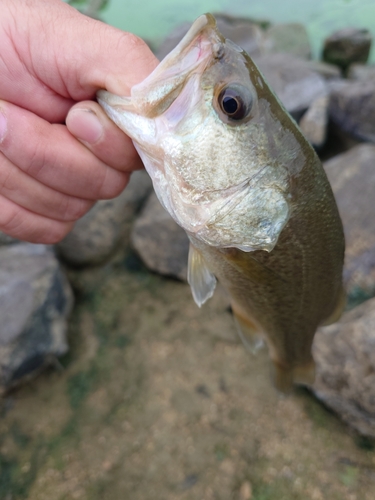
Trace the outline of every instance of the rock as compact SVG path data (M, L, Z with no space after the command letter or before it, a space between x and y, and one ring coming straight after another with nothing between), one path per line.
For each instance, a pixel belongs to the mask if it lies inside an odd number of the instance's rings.
M187 280L187 267L189 243L188 238L185 232L171 217L161 205L154 192L148 200L144 208L134 224L131 237L133 246L149 269L164 275L176 277L182 280Z
M103 262L111 256L121 241L125 244L130 234L130 225L141 204L152 189L151 180L144 170L133 173L126 189L116 199L99 201L89 212L76 223L73 229L62 242L56 245L59 256L67 263L74 266L82 266L98 264Z
M370 52L372 37L370 33L367 29L349 28L344 28L334 33L324 41L323 60L329 63L335 64L346 70L349 65L356 62L366 63Z
M19 241L19 240L7 235L4 233L0 231L0 246L5 245L16 243L20 242Z
M318 148L322 147L326 140L328 120L328 104L329 100L328 96L323 96L316 99L311 105L300 121L299 126L306 137L314 147Z
M276 53L288 53L294 56L304 59L311 59L311 48L307 32L304 25L297 23L286 23L284 24L276 24L269 27L266 31L266 40L265 44L267 52Z
M374 81L375 79L375 65L353 64L349 67L348 73L347 75L349 79L354 80L366 81L370 80Z
M66 338L67 321L72 305L72 294L67 281L52 250L44 245L35 245L27 243L22 243L15 245L4 246L0 248L0 387L6 389L35 372L56 357L65 354L68 349Z
M265 36L263 30L254 22L250 19L244 18L237 18L221 14L215 14L218 28L223 35L244 49L247 53L253 57L265 53ZM162 60L167 54L173 50L186 33L191 26L191 22L186 22L175 28L172 32L162 43L156 52L156 56Z
M308 69L321 75L326 81L337 80L341 78L342 74L340 68L334 65L320 61L314 60L306 60L302 62Z
M312 388L316 396L327 406L336 412L343 420L354 428L362 435L375 438L375 299L371 299L360 306L345 314L339 322L333 325L319 329L315 337L313 348L313 352L317 367L317 373L316 380Z
M256 59L256 63L274 92L276 93L288 111L297 121L302 115L316 99L327 94L327 87L324 79L317 73L309 69L304 61L290 55L281 54L269 54Z
M340 128L354 137L362 140L375 142L375 80L371 81L354 81L340 82L332 86L330 94L329 109L329 115L333 122Z
M374 204L375 178L375 145L361 144L344 153L333 158L324 164L325 170L332 186L344 227L346 243L346 252L344 274L344 279L348 293L349 306L353 306L368 298L375 296L375 211Z

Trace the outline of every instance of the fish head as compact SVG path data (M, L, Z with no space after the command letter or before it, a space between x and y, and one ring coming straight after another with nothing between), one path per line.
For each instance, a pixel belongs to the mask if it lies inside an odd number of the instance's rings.
M179 225L183 227L191 238L215 247L235 247L244 251L261 250L271 251L290 215L290 164L296 169L301 167L300 148L289 122L285 125L286 112L269 89L258 69L248 55L238 46L223 37L217 29L214 17L207 14L198 18L178 45L146 79L132 88L130 97L119 97L104 91L98 92L98 101L112 120L132 139L153 181L154 188L162 204Z

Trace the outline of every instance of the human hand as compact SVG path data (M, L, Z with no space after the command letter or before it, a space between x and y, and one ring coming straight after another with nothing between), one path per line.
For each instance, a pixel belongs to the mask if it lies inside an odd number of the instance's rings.
M13 237L33 242L54 243L62 239L69 231L76 220L89 210L96 200L111 198L119 194L127 184L131 171L141 167L141 163L130 140L109 120L94 99L97 89L104 88L118 95L128 95L131 87L146 77L156 67L157 61L145 43L130 33L126 33L84 16L60 0L31 0L25 3L14 0L2 0L0 28L0 230Z

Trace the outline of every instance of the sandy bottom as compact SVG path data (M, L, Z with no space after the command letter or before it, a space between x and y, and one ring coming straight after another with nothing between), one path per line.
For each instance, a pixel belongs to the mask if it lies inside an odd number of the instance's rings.
M219 290L211 301L200 310L194 305L188 285L149 274L130 255L97 272L76 273L74 278L93 291L78 299L72 318L70 332L71 351L67 357L36 379L4 398L0 408L0 498L6 500L28 499L33 500L297 500L373 500L375 496L375 454L372 443L358 437L301 388L288 396L279 395L272 386L267 352L263 350L255 357L246 352L237 336L224 294Z

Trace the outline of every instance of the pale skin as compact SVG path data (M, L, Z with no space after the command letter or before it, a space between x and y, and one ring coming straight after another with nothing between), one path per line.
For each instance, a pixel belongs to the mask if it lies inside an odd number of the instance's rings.
M2 0L0 23L0 231L16 238L36 243L57 243L70 231L76 220L84 215L97 200L116 197L126 187L131 172L143 166L131 142L106 116L94 99L97 90L104 88L118 95L128 95L132 86L141 81L154 69L158 62L148 47L141 39L84 16L59 0Z

